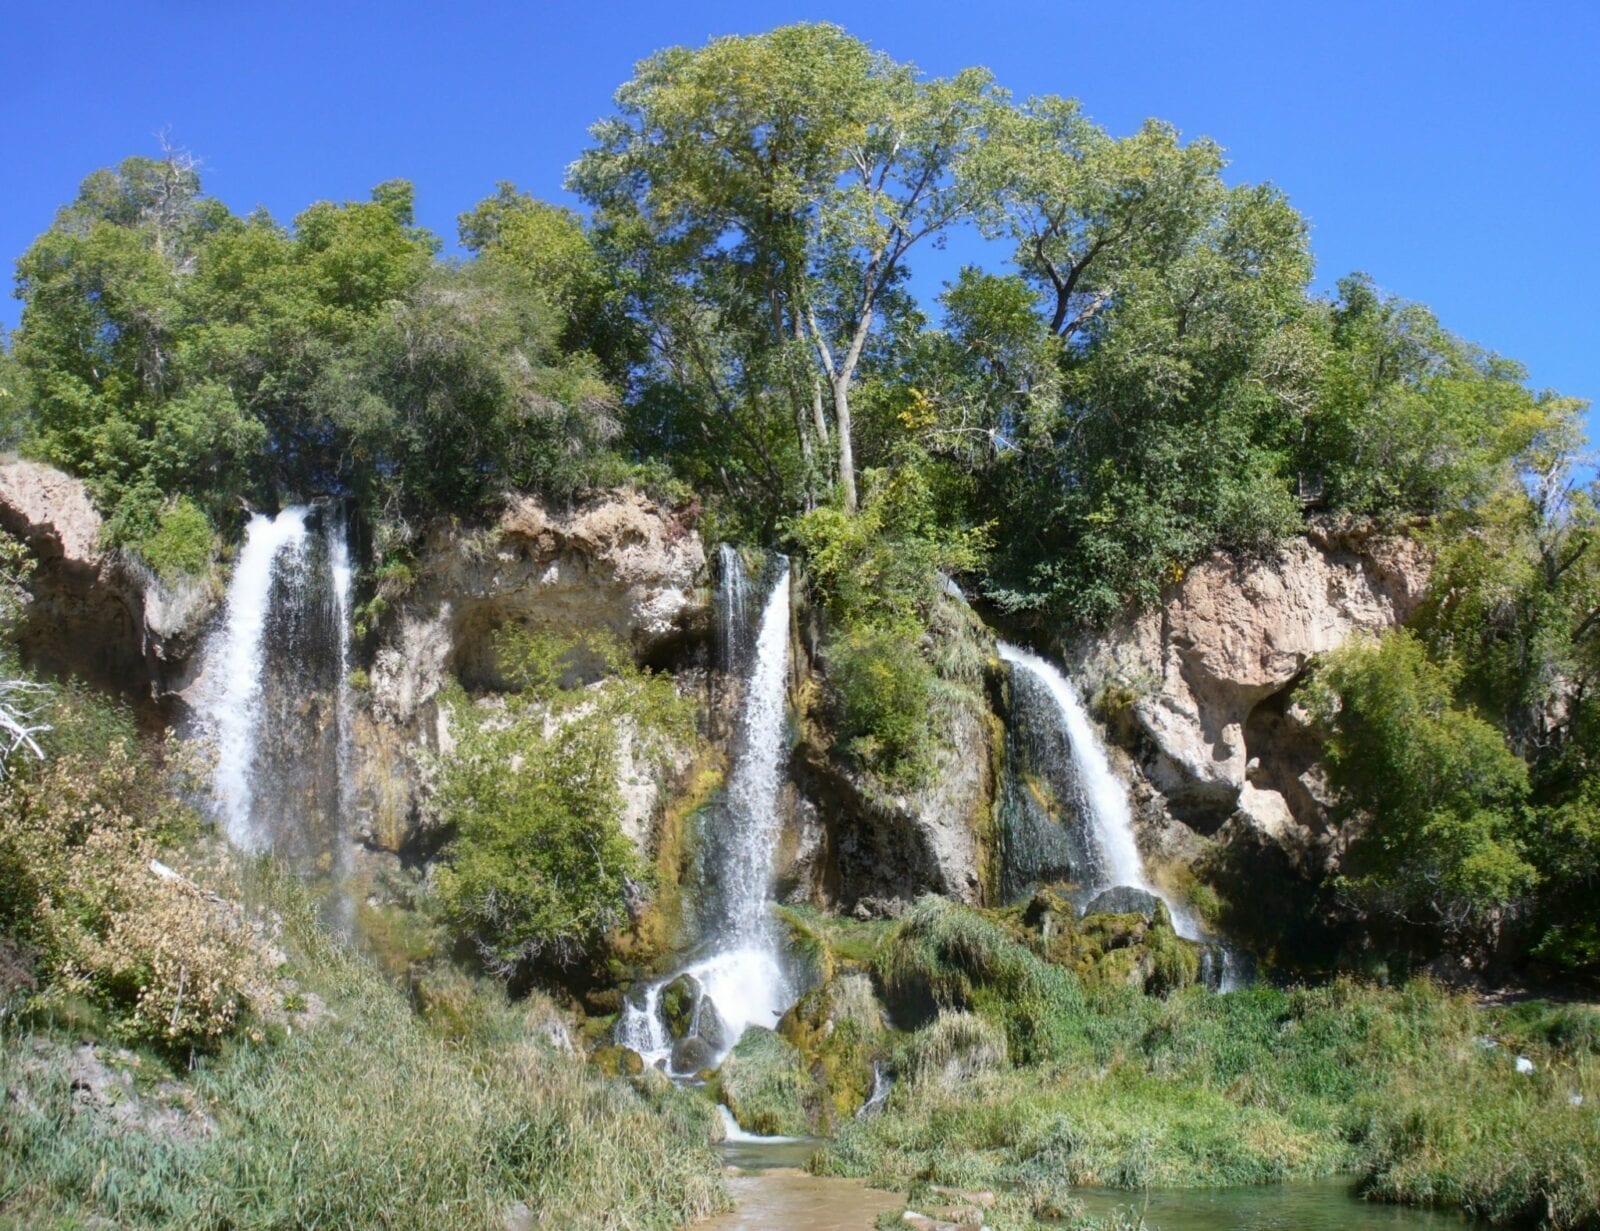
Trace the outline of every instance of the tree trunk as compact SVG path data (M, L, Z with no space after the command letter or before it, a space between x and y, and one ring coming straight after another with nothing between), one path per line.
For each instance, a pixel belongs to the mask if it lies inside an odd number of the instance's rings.
M838 443L838 466L840 487L845 509L850 513L855 513L858 505L854 468L849 398L849 373L841 371L833 382L835 421Z

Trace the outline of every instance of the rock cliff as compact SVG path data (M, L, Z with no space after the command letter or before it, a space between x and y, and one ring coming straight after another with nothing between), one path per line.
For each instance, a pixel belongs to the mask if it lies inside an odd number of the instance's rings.
M26 544L35 564L28 581L29 600L22 614L17 639L27 663L46 674L76 675L140 699L161 700L176 681L218 599L218 593L210 576L167 582L124 552L104 550L101 544L102 520L83 482L43 463L13 461L0 466L0 527Z
M359 723L355 797L358 829L370 845L394 851L412 841L420 789L416 748L436 748L448 737L433 703L448 674L474 689L499 687L494 635L507 624L570 637L600 631L623 641L640 660L672 664L684 649L709 631L710 608L704 547L691 519L629 490L597 496L566 512L553 512L529 497L516 498L493 525L475 531L445 524L433 529L417 554L416 580L379 629L369 677L368 706ZM629 765L620 767L631 835L645 846L648 814L656 809L658 785Z
M1343 533L1320 526L1264 556L1247 560L1214 553L1168 590L1162 604L1070 649L1068 659L1149 784L1174 816L1204 834L1232 821L1276 846L1302 853L1322 835L1325 796L1318 762L1320 746L1291 697L1312 659L1361 634L1375 634L1402 623L1418 607L1425 593L1431 559L1423 545L1409 537Z

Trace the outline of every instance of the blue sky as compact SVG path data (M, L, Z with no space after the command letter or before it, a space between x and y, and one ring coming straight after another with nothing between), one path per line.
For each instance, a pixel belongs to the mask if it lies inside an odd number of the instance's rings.
M416 182L420 220L453 239L455 217L503 179L560 200L562 174L634 62L657 48L804 19L836 21L885 51L937 75L981 63L1017 94L1074 94L1111 131L1124 134L1152 114L1226 146L1235 180L1273 180L1311 220L1320 286L1360 267L1390 291L1431 304L1453 330L1527 363L1535 383L1600 400L1600 316L1592 290L1600 280L1600 3L1119 3L1037 0L1027 3L554 3L180 0L14 0L0 17L1 253L14 260L89 171L132 153L154 153L159 129L202 158L207 188L241 212L259 204L286 220L314 199L364 197L372 184L397 175ZM960 242L919 261L918 287L931 292L975 249ZM15 325L20 305L5 298L0 323Z

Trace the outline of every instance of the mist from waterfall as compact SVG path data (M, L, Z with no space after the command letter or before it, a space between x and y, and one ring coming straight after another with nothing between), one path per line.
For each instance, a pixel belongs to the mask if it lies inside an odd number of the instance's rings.
M661 989L686 974L699 991L687 1034L703 1038L719 1061L749 1025L772 1027L796 997L783 960L782 941L769 910L775 851L780 833L779 801L786 748L786 702L789 667L790 607L788 560L778 556L774 562L777 575L767 593L752 642L745 616L753 586L737 553L725 546L720 561L719 601L723 664L740 677L741 693L726 795L706 839L713 852L706 873L708 901L701 917L701 956L667 978L636 989L627 999L617 1030L618 1042L640 1053L647 1063L672 1064L673 1041L661 1016Z

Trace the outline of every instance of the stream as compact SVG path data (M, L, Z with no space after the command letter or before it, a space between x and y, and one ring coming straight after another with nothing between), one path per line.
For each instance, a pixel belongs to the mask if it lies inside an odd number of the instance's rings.
M1331 1179L1239 1188L1152 1191L1144 1220L1147 1231L1441 1231L1479 1226L1461 1215L1366 1202L1354 1196L1347 1179ZM755 1140L725 1143L723 1149L728 1168L728 1188L736 1209L698 1226L699 1231L870 1231L878 1214L902 1208L904 1195L866 1187L864 1181L812 1176L803 1169L819 1143L811 1139L790 1142ZM1093 1217L1140 1210L1144 1195L1124 1190L1082 1189L1076 1194Z

